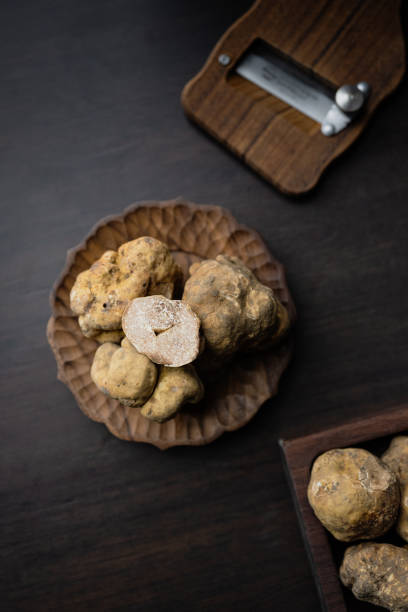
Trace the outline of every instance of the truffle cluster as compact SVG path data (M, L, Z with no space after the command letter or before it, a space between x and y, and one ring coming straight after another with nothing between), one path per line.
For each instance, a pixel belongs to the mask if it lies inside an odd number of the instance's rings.
M70 294L71 308L84 335L97 340L101 345L96 351L91 370L92 380L101 391L129 408L138 408L146 418L161 422L173 418L186 403L193 404L203 399L204 387L196 371L195 365L205 370L217 368L231 360L237 352L262 349L279 343L289 331L289 319L287 311L271 289L261 284L249 269L237 258L220 255L214 260L207 260L190 267L190 275L183 290L182 273L165 244L151 237L142 237L124 244L116 251L107 251L87 270L79 274Z
M354 542L382 537L394 526L398 535L408 543L408 436L395 437L380 459L362 448L333 449L319 456L314 462L308 488L308 499L317 517L336 539L345 542ZM395 611L408 611L408 547L369 541L350 546L346 549L340 571L340 577L344 585L351 589L356 598Z

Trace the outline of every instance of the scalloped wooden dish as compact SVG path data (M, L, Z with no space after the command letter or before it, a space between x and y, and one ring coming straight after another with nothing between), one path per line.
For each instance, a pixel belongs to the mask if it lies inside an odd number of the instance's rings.
M95 341L84 337L69 306L69 294L77 275L86 269L108 249L117 249L122 243L144 235L150 235L166 243L187 277L189 266L192 262L214 257L221 253L238 256L256 275L260 281L274 289L289 311L293 323L295 319L295 308L287 286L283 266L271 256L259 235L254 231L238 224L228 211L216 206L202 206L179 200L164 202L151 202L132 205L121 215L105 218L96 225L81 244L68 252L65 268L55 285L50 298L52 314L47 327L47 337L57 361L59 379L69 387L82 411L92 420L103 423L117 437L125 440L150 443L162 449L178 445L200 445L209 443L226 431L236 430L244 425L253 417L264 402L277 393L279 380L289 361L291 353L291 338L278 348L250 355L241 355L226 367L224 375L210 385L207 381L205 397L199 404L184 409L174 419L162 424L144 418L138 409L125 407L100 392L91 380L90 369L94 353L98 345Z

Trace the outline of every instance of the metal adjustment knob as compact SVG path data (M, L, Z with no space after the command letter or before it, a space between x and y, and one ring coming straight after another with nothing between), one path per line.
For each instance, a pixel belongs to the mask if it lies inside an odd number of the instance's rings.
M353 85L344 85L339 88L336 92L335 97L335 101L338 107L345 112L354 112L359 110L362 106L364 104L365 98L364 92L357 86Z

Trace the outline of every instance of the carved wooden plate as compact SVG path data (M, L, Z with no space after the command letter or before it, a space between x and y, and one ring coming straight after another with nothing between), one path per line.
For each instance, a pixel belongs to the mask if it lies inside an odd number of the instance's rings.
M274 289L289 311L292 323L295 319L295 308L287 286L283 266L271 256L259 235L254 231L238 224L228 211L216 206L202 206L179 200L164 202L151 202L132 205L121 215L106 218L96 225L81 244L68 252L66 265L51 294L52 315L47 325L47 336L57 362L59 379L69 387L82 411L92 420L104 423L115 436L125 440L150 443L162 449L177 445L200 445L209 443L225 432L241 428L256 414L262 403L277 393L279 380L289 361L291 352L291 338L276 349L240 356L227 366L224 373L215 381L204 381L206 389L205 397L199 404L185 408L174 419L162 424L145 419L138 409L125 407L100 392L91 380L90 370L97 343L83 336L69 305L69 294L78 274L86 269L108 249L116 250L122 243L147 234L166 243L187 277L189 265L193 262L215 257L221 253L238 256L255 274L260 281Z

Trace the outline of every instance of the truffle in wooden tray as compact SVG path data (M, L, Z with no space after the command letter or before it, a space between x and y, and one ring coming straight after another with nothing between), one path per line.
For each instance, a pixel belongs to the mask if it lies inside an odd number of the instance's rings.
M120 215L103 219L90 233L80 245L68 253L66 265L51 295L52 315L48 324L47 335L57 361L59 378L68 385L83 412L91 419L104 423L113 434L125 440L149 442L163 449L176 445L197 445L211 442L223 433L244 426L265 401L277 393L279 380L290 359L292 343L290 331L295 319L295 309L286 282L283 266L274 259L258 234L237 222L228 211L216 206L201 206L179 200L136 204ZM216 293L228 291L238 277L246 288L244 307L250 311L231 329L228 306L211 322ZM190 401L178 412L179 405L166 406L170 391L182 401ZM206 349L197 342L194 320L196 314L199 318ZM183 355L169 354L169 340L183 343ZM172 315L172 322L158 320L154 310L159 307ZM174 323L187 326L189 331L180 335ZM184 286L183 303L177 301L177 289ZM121 376L125 370L119 363L125 364L132 377ZM196 368L204 384L205 395L195 373ZM111 277L115 279L113 297L109 286ZM255 319L260 323L255 331L250 327ZM152 318L146 327L142 315ZM212 284L215 277L220 279L216 288ZM174 392L183 386L183 393ZM124 330L128 337L122 340Z
M368 554L373 554L378 568L378 559L390 551L408 557L406 542L399 534L404 535L405 523L401 520L403 495L401 499L401 512L399 520L381 536L369 538L369 533L357 535L357 539L350 542L340 541L327 531L314 513L308 501L308 488L311 477L311 471L316 459L332 449L362 449L381 459L397 473L394 464L395 444L405 440L399 436L407 435L408 427L408 405L394 407L378 415L348 423L344 425L292 440L280 440L284 462L301 529L323 610L330 612L363 611L382 609L370 603L356 599L351 591L343 586L339 577L339 571L343 561L346 549L353 545L354 552L360 553L360 549L355 549L354 545L365 542L373 541L383 545L375 550L365 549ZM368 598L374 596L368 587L363 593L357 584L358 594ZM344 581L348 581L351 570L343 565L342 577ZM398 609L408 609L408 584L403 584L407 606ZM396 572L389 572L390 583L398 577ZM396 568L401 566L401 560L397 560ZM398 546L396 550L385 545ZM357 574L363 565L359 562ZM349 556L348 565L353 561Z

